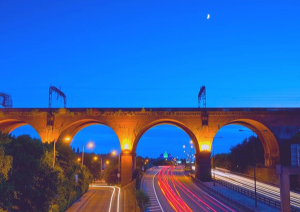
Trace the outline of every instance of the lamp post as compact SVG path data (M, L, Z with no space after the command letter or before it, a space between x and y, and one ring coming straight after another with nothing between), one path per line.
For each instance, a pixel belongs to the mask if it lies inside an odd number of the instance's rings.
M120 156L121 156L119 153L118 158L118 175L117 176L118 180L118 184L119 184L120 174L120 164L121 166L120 161ZM116 156L117 155L117 151L114 150L112 153L113 156Z
M82 167L84 163L84 144L82 147L82 158L81 163L82 161ZM87 145L87 148L93 148L94 147L94 143L93 142L89 142Z
M55 165L56 153L56 145L57 139L54 139L53 143L54 147L53 160L53 169ZM69 138L71 137L67 137L63 140L68 141L72 140Z
M215 145L214 140L217 138L224 138L222 137L215 137L214 136L212 145L213 153L213 161L212 159L213 171L214 171L213 174L213 186L215 186L215 180L216 182L215 177L215 160L214 162L215 158L215 153L214 155Z
M56 139L52 142L54 143L53 146L54 144L54 148L53 161L53 169L55 165L56 153L56 145L57 139Z
M253 143L253 150L254 166L254 191L255 195L254 193L255 197L255 207L257 207L257 194L256 179L256 159L255 150L254 141ZM255 131L256 133L259 132L266 132L269 130L260 130L262 131L253 130L249 131L251 130L240 130L242 129L238 130L241 132L245 131L246 132L252 132L254 137Z

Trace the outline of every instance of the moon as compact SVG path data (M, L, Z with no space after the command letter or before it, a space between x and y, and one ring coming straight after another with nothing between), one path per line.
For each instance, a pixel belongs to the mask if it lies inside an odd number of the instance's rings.
M207 14L207 19L210 19L210 14Z

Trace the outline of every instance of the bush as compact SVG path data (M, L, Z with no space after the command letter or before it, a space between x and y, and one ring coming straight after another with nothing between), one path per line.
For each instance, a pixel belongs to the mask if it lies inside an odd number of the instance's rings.
M64 157L58 157L54 169L52 164L53 152L53 144L43 144L39 139L32 139L29 135L24 135L17 137L13 137L0 134L0 164L5 164L5 169L0 171L0 210L17 211L49 211L51 207L55 211L63 211L87 190L91 177L90 171L76 163L76 158L69 148L57 148L57 152ZM75 183L75 174L78 174L79 182Z
M142 212L143 211L144 211L149 204L150 204L150 200L147 194L141 189L137 190L136 191L136 199L138 203L138 205Z

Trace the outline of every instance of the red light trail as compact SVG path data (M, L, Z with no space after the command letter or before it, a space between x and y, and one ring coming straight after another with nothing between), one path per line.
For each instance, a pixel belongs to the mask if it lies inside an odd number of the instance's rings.
M180 182L177 176L173 174L174 167L164 167L159 171L158 176L158 184L162 192L166 199L173 209L177 212L191 212L193 211L185 201L183 200L182 195L188 198L194 202L201 211L213 212L220 211L229 212L234 210L219 201L207 194L204 195L205 200L200 198L194 193Z

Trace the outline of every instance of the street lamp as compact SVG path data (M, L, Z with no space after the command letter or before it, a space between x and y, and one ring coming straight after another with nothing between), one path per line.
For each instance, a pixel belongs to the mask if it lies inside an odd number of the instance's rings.
M213 182L213 186L215 186L215 180L216 182L215 177L215 163L214 159L215 161L215 156L214 152L215 148L214 140L217 138L224 138L222 137L214 137L213 140L212 144L213 154L213 161L212 159L213 171L214 171L213 174L213 178L214 178Z
M82 147L82 158L81 163L82 161L82 167L84 163L84 144ZM88 148L90 149L94 147L95 146L93 142L89 142L87 145Z
M53 141L54 145L53 143L54 147L53 160L53 169L55 165L56 153L56 145L57 139L56 139Z
M120 174L120 167L121 165L120 160L120 156L121 156L119 153L118 160L118 175L117 176L118 180L118 184L119 184ZM112 153L113 156L116 156L117 155L117 151L114 150Z
M53 160L53 169L55 165L56 153L56 143L58 140L59 139L54 139L53 143L54 147ZM68 141L72 140L71 139L70 137L67 137L63 140Z
M257 207L257 195L256 180L256 161L255 150L254 141L253 143L253 150L254 166L254 185L255 201L255 207ZM246 132L252 132L254 137L255 131L256 133L259 132L266 132L269 130L263 130L259 131L255 130L244 130L240 129L239 131L241 132L245 131Z

